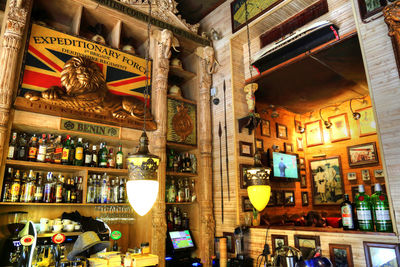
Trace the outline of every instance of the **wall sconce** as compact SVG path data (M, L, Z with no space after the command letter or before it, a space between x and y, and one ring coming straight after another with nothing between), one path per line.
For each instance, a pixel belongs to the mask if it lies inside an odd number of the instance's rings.
M274 105L270 105L271 110L272 108L271 118L277 118L279 117L279 113L277 111L275 106Z
M354 112L352 108L352 100L354 99L351 99L350 102L350 109L352 113L353 119L355 120L359 120L361 118L361 114L358 112Z
M294 124L296 128L295 130L300 133L304 133L305 132L305 128L301 125L301 114L300 115L300 121L297 122L300 122L300 124L297 124L296 126L296 117L294 117Z
M324 120L321 113L322 111L322 109L320 109L319 112L320 117L322 121L323 121L326 128L327 129L331 128L332 124L331 122Z
M213 28L211 28L209 34L210 38L215 41L222 39L222 37L221 33L219 33Z

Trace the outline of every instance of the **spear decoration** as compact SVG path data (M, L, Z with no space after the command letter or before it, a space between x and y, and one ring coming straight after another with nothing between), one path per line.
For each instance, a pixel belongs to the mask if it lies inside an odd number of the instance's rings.
M228 155L228 141L227 124L226 105L226 88L225 79L223 84L224 102L224 116L225 124L224 128L225 134L225 141L226 159L226 171L228 192L228 201L230 201L230 192L229 173L229 167L228 162L229 164Z
M219 122L219 129L218 133L219 137L220 153L220 170L221 192L221 212L222 224L224 220L224 215L223 208L224 204L223 203L223 178L222 161L222 141L221 139L222 135L222 131L221 122Z

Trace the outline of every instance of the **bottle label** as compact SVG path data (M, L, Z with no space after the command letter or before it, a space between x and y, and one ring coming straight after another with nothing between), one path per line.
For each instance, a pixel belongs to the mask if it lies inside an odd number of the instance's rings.
M117 154L116 157L116 164L118 165L122 165L123 163L123 155L121 154Z
M369 220L368 221L372 220L371 211L369 209L365 210L357 209L357 219L360 221L365 221Z
M56 187L56 202L58 202L58 203L62 201L62 186L60 185Z
M63 148L61 147L59 147L55 149L55 152L53 158L54 158L54 162L59 163L61 162L62 155L63 153Z
M75 151L75 159L78 160L82 160L83 158L83 147L77 147Z
M14 157L15 146L9 146L8 154L8 158L11 159L15 158Z
M38 200L42 200L43 194L41 187L37 187L37 189L35 193L35 200L40 201Z
M68 161L69 157L69 151L71 150L67 149L63 149L62 156L62 160L64 160Z
M30 146L29 151L28 157L33 159L34 158L36 157L37 153L37 148L35 147L31 147Z
M92 160L92 155L90 154L86 154L85 157L85 164L90 164Z
M18 183L14 183L11 188L11 195L14 200L17 196L18 197L20 189L20 184Z
M342 222L343 226L344 226L348 227L353 228L353 222L351 208L348 206L344 206L341 208L342 218Z
M97 163L98 162L98 158L96 154L93 154L92 159L93 162Z
M40 145L39 148L37 158L38 161L45 161L46 151L46 146Z
M389 210L382 210L379 209L375 210L375 216L377 221L390 221L391 219L390 220L390 215Z

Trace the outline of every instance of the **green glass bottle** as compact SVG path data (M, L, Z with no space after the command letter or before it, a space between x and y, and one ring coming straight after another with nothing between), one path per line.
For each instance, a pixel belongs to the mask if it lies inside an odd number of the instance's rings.
M67 165L69 164L69 160L71 147L71 138L68 134L67 137L67 138L64 144L62 153L61 162L62 164Z
M393 228L389 210L389 205L387 196L382 192L381 186L379 183L375 184L375 193L371 196L372 208L374 217L374 221L377 233L378 232L393 232Z
M363 184L358 186L359 193L356 195L355 200L356 209L357 217L359 228L362 231L373 231L373 224L371 206L370 198L365 192Z
M106 146L106 143L100 143L100 148L98 154L99 152L98 161L98 166L104 168L106 168L107 167L108 153Z
M84 148L82 142L82 138L78 138L78 142L75 148L75 151L74 160L73 164L77 166L82 166L84 161Z
M124 156L122 150L122 144L119 144L118 151L116 155L116 168L119 169L123 169L123 162Z

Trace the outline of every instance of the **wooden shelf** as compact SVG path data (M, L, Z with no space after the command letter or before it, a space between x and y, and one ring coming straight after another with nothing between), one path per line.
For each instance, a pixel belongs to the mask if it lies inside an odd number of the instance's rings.
M171 203L169 202L164 203L167 205L189 205L197 203L195 202L173 202Z
M192 145L180 144L171 142L167 142L167 147L173 149L180 151L189 151L197 149L197 147L196 145Z
M196 77L196 74L194 73L183 69L175 66L170 66L169 73L171 75L173 75L183 79L185 81L187 81Z
M186 177L195 177L198 175L195 173L179 172L175 172L167 171L166 174L168 176Z
M102 168L92 167L80 166L66 165L58 164L44 163L27 161L13 160L6 160L6 166L16 167L22 169L31 169L48 171L67 172L72 172L87 171L90 173L94 173L96 174L101 173L105 173L113 175L127 175L129 170L125 169Z
M4 205L23 206L127 206L130 204L128 203L110 203L106 204L96 203L35 203L15 202L0 202L0 205Z

